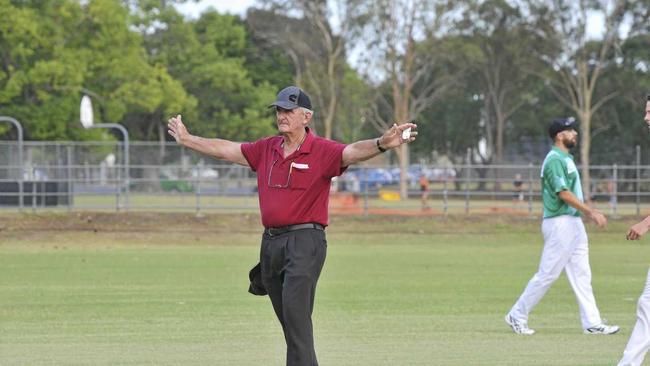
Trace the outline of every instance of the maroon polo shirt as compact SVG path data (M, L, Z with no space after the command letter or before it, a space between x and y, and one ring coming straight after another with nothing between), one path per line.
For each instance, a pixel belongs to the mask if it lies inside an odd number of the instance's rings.
M326 226L328 222L328 207L331 178L341 175L347 169L341 167L342 153L346 145L341 143L316 136L307 128L307 134L299 149L284 159L283 155L283 136L266 137L251 143L241 144L241 150L249 165L257 174L259 201L263 227L279 227L310 222L314 222Z

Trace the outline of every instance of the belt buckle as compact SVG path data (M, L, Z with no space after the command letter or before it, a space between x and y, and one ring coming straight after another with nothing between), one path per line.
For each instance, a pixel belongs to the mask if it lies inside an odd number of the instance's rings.
M283 232L281 228L269 228L268 230L269 236L274 237L272 236L276 236L282 234Z

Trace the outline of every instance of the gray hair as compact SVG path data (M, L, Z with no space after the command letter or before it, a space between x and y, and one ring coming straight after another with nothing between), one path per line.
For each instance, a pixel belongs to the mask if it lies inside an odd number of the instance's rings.
M301 107L300 107L304 114L309 113L313 116L314 114L313 110L307 109L309 108Z

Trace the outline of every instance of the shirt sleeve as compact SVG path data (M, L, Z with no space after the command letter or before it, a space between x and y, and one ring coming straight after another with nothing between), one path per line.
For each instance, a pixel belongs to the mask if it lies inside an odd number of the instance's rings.
M565 168L561 161L556 159L553 159L547 163L544 169L544 176L549 186L553 192L558 193L565 190L569 190L567 173Z
M341 167L342 155L344 149L347 145L331 140L322 139L321 142L322 146L320 147L324 149L324 163L323 176L328 179L336 176L340 176L348 167Z
M248 163L252 171L256 172L258 168L268 141L268 139L261 139L254 142L243 143L240 145L241 151Z

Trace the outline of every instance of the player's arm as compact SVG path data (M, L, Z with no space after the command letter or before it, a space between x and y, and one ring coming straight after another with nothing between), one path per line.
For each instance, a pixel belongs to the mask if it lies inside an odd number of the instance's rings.
M249 165L241 150L241 143L231 141L222 139L209 139L191 135L187 130L181 119L180 115L168 119L168 133L181 145L206 155L213 157L217 159L224 160L245 166Z
M559 198L572 207L580 211L586 216L590 218L600 227L606 226L607 221L606 217L598 210L593 208L582 202L571 192L568 190L563 190L558 193Z
M626 237L629 240L637 240L643 235L650 229L650 215L643 220L632 226L628 231Z
M395 124L380 137L377 139L363 140L347 145L343 150L341 162L341 166L344 167L366 160L378 155L382 152L379 148L386 150L392 149L406 143L414 141L417 135L417 131L411 131L410 136L406 139L402 138L402 132L408 128L415 129L418 125L411 123L405 123L400 125Z

